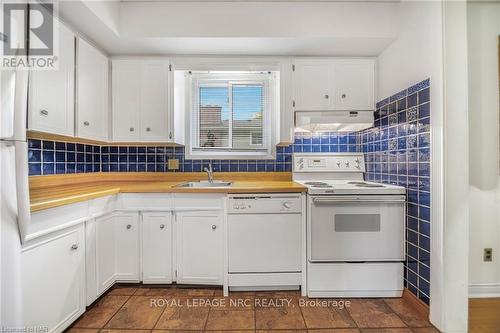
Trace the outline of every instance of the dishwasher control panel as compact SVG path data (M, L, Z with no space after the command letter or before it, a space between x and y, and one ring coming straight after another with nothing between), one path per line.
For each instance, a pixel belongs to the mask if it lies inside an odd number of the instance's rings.
M301 213L302 199L300 194L294 195L290 195L282 194L278 195L262 194L257 195L232 195L229 197L228 212L230 214L252 214L275 213Z

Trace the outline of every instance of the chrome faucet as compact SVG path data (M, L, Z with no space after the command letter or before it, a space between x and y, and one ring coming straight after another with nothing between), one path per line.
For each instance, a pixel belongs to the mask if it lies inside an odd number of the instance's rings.
M207 168L206 166L204 169L204 170L207 174L208 178L208 182L211 183L213 183L213 171L211 163L209 163Z

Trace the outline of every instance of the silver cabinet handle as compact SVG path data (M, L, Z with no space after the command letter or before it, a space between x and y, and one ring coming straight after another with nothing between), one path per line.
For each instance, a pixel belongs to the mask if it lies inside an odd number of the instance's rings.
M129 131L132 132L136 131L135 130L135 128L134 127L130 127Z
M324 95L325 99L329 99L329 95L327 94Z
M77 244L73 244L71 247L71 251L72 249L73 251L78 249L78 245Z
M90 124L90 122L89 121L85 121L83 122L84 126L89 126Z
M128 224L126 227L126 229L131 229L132 225L131 227L131 224Z
M40 111L40 114L44 116L46 116L50 113L46 110L44 109Z
M165 227L164 223L163 225L162 223L160 226L160 230L161 228L163 230Z
M170 132L169 135L169 139L172 139L172 132Z
M150 126L149 128L148 126L146 129L147 132L150 132L151 130Z
M341 97L343 99L344 99L348 96L346 94L342 94Z
M216 230L217 226L216 225L212 225L212 230Z

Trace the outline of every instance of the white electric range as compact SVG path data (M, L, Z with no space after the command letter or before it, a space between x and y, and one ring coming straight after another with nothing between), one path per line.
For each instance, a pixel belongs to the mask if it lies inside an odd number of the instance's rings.
M403 289L403 262L405 258L405 211L406 191L404 187L364 181L365 163L363 153L296 153L293 160L293 177L295 181L308 187L307 202L307 280L308 297L400 297Z

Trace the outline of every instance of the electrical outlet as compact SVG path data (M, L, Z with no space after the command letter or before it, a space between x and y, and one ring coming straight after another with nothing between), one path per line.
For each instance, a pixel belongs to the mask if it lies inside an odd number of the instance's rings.
M178 170L179 168L179 160L177 159L169 159L168 162L168 170Z
M486 262L491 262L492 260L492 248L484 248L483 257L483 261Z

